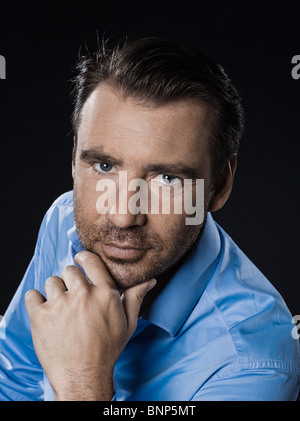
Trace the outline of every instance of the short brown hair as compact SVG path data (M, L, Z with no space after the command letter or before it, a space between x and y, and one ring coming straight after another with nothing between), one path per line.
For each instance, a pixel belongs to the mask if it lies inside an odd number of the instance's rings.
M98 51L87 56L82 56L76 66L77 76L73 79L74 109L72 116L72 127L76 138L83 106L89 96L101 82L106 82L121 90L124 95L159 106L176 100L193 99L205 104L215 117L213 154L214 164L214 175L215 181L228 160L237 153L244 126L244 113L239 94L221 66L201 52L177 42L153 37L149 37L132 41L123 40L112 48L108 48L108 41L104 41Z

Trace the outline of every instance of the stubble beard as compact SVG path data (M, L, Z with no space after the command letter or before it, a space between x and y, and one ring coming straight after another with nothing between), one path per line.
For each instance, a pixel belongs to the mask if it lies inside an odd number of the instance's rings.
M119 289L124 289L147 281L152 278L158 278L182 259L192 247L200 233L201 227L182 225L174 234L174 228L169 235L169 239L164 241L155 233L149 230L146 224L143 226L135 226L125 229L118 228L105 218L101 224L90 223L76 192L74 187L74 219L79 239L84 249L94 253L100 257L104 262L109 272ZM127 242L136 247L148 248L146 252L140 256L134 259L121 259L106 255L103 251L102 244L109 242L121 244ZM167 247L163 244L168 243Z

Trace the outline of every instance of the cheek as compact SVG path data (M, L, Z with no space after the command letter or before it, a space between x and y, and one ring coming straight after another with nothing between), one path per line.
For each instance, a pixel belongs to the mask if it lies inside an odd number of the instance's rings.
M147 219L147 223L150 230L156 233L160 238L163 244L168 247L172 244L172 240L183 234L187 230L187 226L185 224L185 215L166 215L162 214L154 215L149 214Z
M82 211L85 215L89 215L91 218L96 219L99 215L96 208L96 205L99 194L96 189L97 182L98 181L94 179L79 171L75 172L74 179L74 196L76 196L77 203L80 207Z
M201 225L194 226L185 224L185 215L157 215L150 218L149 225L159 238L159 247L157 247L155 256L153 256L153 263L156 264L161 261L165 262L166 267L168 267L180 260L193 245L197 239L201 230Z

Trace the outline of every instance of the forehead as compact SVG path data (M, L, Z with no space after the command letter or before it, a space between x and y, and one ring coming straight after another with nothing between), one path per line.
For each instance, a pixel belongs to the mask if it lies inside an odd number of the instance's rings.
M160 106L155 106L149 103L142 104L131 98L124 98L120 92L105 84L100 84L92 93L83 106L78 134L79 149L95 148L100 147L111 153L115 153L123 159L132 158L140 162L158 159L169 163L181 161L187 161L194 166L203 165L203 161L207 161L210 149L211 118L205 106L190 100L179 101Z

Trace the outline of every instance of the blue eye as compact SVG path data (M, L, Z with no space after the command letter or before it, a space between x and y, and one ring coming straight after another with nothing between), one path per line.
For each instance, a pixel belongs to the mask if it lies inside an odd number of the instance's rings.
M163 184L168 185L176 185L181 182L179 178L175 176L173 176L166 174L159 174L159 175L155 177L155 179Z
M95 170L100 173L107 173L111 172L114 168L113 165L106 163L95 163L94 166Z
M171 184L177 177L171 176L166 174L162 174L162 177L163 181L167 183L167 184Z

